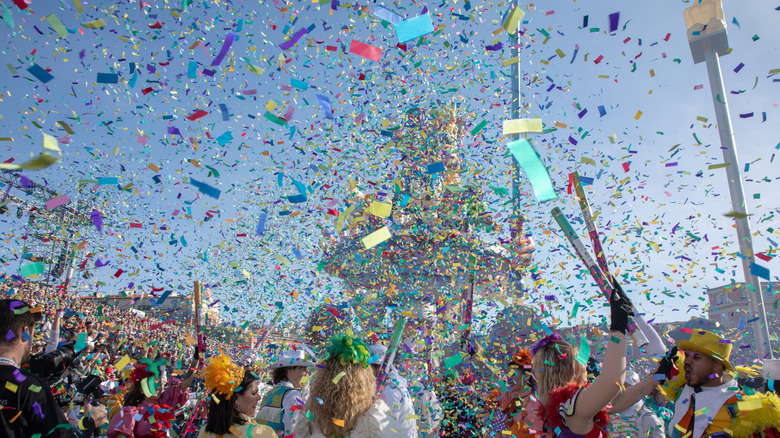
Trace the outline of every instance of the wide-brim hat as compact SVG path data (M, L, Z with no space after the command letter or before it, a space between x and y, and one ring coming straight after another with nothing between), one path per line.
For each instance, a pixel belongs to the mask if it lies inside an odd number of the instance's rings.
M368 359L372 361L368 362L373 365L381 365L385 359L387 351L387 347L381 344L376 343L370 345L369 349L372 357Z
M711 357L716 360L722 363L729 371L734 372L734 367L730 364L729 359L732 348L731 342L716 334L705 330L693 330L690 340L679 340L676 344L679 350L688 351L693 351L701 353Z
M272 369L290 367L296 367L301 366L310 367L315 365L314 363L305 359L305 352L300 350L290 350L286 351L283 351L279 356L276 362L267 367L268 369Z

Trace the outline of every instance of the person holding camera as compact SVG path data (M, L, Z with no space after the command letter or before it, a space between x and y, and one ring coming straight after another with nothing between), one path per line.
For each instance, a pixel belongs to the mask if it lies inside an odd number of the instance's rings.
M29 359L35 328L42 318L40 309L32 307L22 301L11 299L1 299L0 304L0 383L0 436L11 438L25 438L37 435L43 438L68 438L77 437L84 438L92 436L94 430L106 423L106 410L102 407L85 406L85 415L79 420L77 430L69 424L63 412L52 395L48 382L20 368Z

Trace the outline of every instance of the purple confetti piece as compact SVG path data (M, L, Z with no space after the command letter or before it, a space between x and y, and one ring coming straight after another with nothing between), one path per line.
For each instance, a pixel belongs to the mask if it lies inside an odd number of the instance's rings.
M286 50L290 48L298 42L300 38L309 32L309 28L302 28L296 32L290 40L286 41L279 46L282 50Z
M16 336L13 331L9 329L5 337L6 342L9 343L10 343L10 341L16 337Z
M215 58L209 66L219 66L227 54L235 38L235 34L231 32L227 35L218 55Z
M10 310L15 310L15 309L20 307L24 307L24 303L22 301L14 300L16 301L12 301L9 307L10 307Z
M22 187L29 188L34 188L34 184L31 183L31 180L27 177L23 175L20 175L20 182L22 186Z
M99 259L97 259L95 263L95 266L98 267L102 267L106 266L110 264L110 261L107 260L105 263L103 262Z
M42 419L45 417L42 411L41 407L38 402L34 402L32 405L32 407L35 413L40 416L41 420Z
M616 12L609 15L609 24L610 28L609 33L614 32L617 30L619 23L620 16L620 12Z
M168 126L167 129L168 134L178 135L182 137L183 139L183 137L179 129L172 126Z
M22 382L26 380L26 378L23 374L19 369L14 369L14 370L13 374L16 381L18 382Z
M493 45L484 46L487 51L496 51L501 50L503 46L500 42Z
M90 215L92 222L100 233L101 232L103 231L103 221L100 213L98 209L94 209Z

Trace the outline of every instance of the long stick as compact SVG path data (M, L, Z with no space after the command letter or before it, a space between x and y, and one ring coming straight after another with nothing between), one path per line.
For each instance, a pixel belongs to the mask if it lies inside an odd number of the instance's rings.
M552 214L558 224L582 261L588 269L592 277L596 282L607 300L615 290L611 283L590 255L569 222L557 206L552 210ZM628 328L634 342L639 348L646 346L649 342L641 330L638 330L635 324L631 322ZM634 318L642 320L634 306Z
M407 316L401 316L396 323L393 334L391 338L390 344L386 353L385 358L380 369L377 380L378 383L377 394L381 394L386 378L389 373L390 367L395 359L396 353L400 345L401 341L407 322Z

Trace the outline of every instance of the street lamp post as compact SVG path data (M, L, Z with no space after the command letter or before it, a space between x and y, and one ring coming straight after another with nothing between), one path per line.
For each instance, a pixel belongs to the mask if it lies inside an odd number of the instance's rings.
M768 358L773 358L761 285L757 277L751 274L750 266L755 260L747 208L742 183L740 168L720 66L719 57L728 54L728 40L721 0L702 0L684 10L684 16L686 23L688 39L694 63L706 63L719 132L730 193L737 229L738 242L746 285L750 295L749 304L753 319L758 314L758 319L752 323L752 330L758 351L767 355Z

